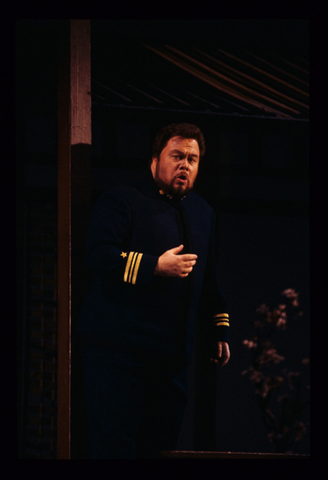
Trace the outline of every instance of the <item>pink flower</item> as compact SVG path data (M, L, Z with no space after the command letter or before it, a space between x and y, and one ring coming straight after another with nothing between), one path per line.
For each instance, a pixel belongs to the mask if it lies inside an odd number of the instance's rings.
M292 305L296 307L299 306L298 298L299 294L293 289L290 288L285 290L280 294L285 296L291 300Z
M263 314L268 312L269 310L266 304L261 304L256 310L259 314Z
M278 328L281 327L282 327L283 331L286 327L286 319L281 317L279 318L278 319L276 325Z
M250 341L246 339L243 342L244 345L248 348L255 348L257 347L257 343L253 342L254 341Z
M260 358L260 363L262 364L271 361L276 364L282 362L280 361L284 360L284 357L280 355L278 355L276 349L272 347L271 348L267 347L267 348L263 353Z

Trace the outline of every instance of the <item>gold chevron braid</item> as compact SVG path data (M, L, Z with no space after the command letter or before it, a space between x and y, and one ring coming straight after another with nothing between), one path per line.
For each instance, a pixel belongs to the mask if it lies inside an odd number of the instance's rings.
M132 284L135 284L141 260L143 254L139 253L137 257L137 259L135 264L133 276L132 280Z

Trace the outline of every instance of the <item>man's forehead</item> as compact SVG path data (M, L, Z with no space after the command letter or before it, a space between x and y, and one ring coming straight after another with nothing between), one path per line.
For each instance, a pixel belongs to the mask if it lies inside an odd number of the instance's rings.
M170 138L166 146L171 149L174 148L178 149L181 148L189 148L196 149L199 153L199 146L197 140L192 138L186 138L178 136L176 136Z

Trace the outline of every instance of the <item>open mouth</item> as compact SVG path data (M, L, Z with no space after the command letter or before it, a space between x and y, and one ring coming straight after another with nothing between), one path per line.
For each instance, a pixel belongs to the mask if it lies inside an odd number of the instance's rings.
M184 182L185 182L189 179L188 178L187 174L181 174L176 177L176 178L181 181Z

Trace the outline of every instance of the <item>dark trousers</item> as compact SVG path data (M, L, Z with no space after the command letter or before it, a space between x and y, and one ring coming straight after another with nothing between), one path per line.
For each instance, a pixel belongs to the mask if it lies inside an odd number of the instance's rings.
M180 372L156 362L149 362L138 360L132 355L96 346L86 345L83 353L85 393L89 436L89 451L91 459L123 459L146 458L160 458L161 450L171 450L175 449L181 427L184 412L187 401L187 373L186 368Z

